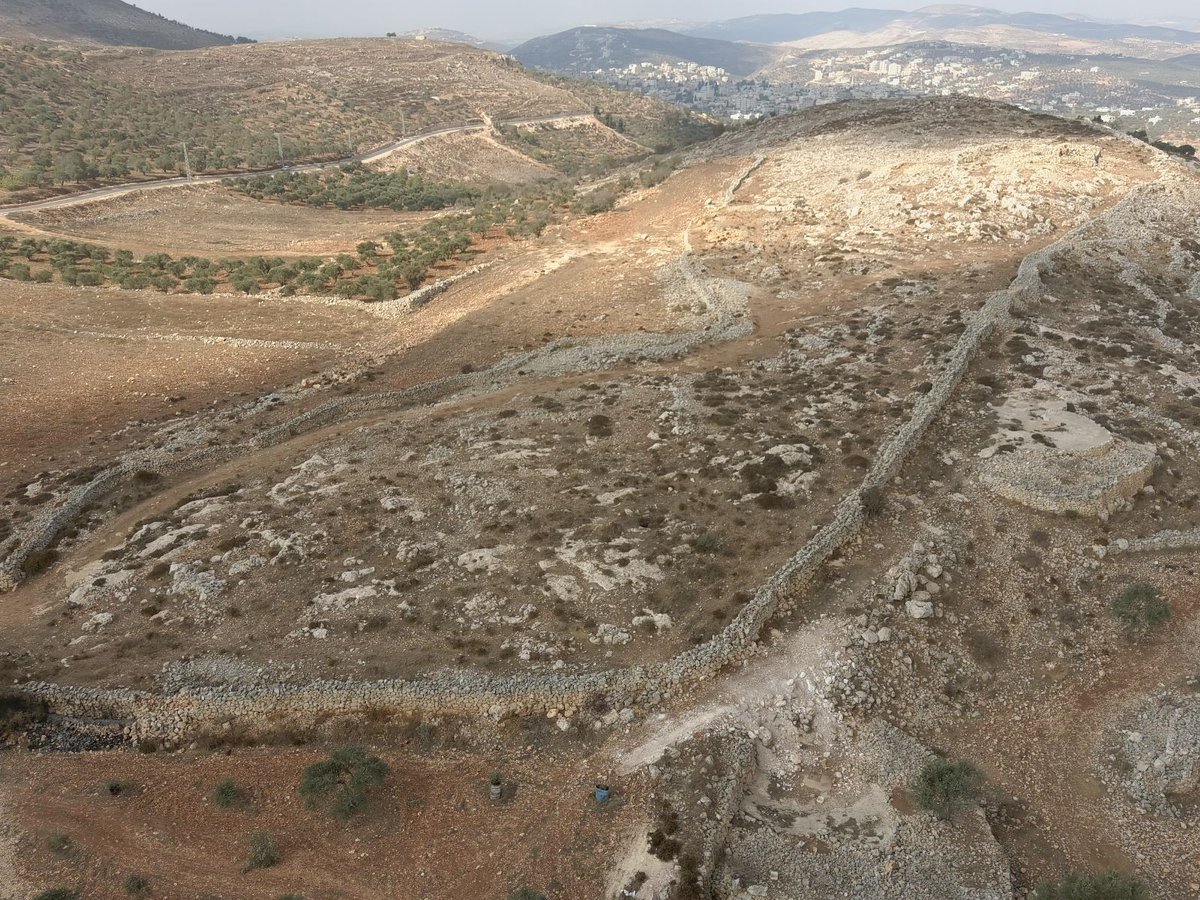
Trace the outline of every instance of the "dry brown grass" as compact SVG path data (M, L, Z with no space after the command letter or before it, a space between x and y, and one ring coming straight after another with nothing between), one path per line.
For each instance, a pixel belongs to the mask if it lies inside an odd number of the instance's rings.
M216 185L137 193L120 198L20 215L18 222L42 234L58 235L120 249L129 249L139 256L164 251L174 256L193 255L215 258L261 254L272 256L327 256L353 251L358 241L378 239L387 232L413 230L438 214L372 210L348 211L260 201Z

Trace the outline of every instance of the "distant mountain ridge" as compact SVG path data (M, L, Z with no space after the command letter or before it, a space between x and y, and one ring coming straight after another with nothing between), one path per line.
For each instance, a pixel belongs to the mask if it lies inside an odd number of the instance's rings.
M1200 46L1200 33L1171 27L1101 22L1083 18L1033 12L1011 13L980 7L960 5L929 6L911 12L885 9L851 8L839 11L748 16L681 29L686 34L710 39L831 48L841 46L872 46L917 39L945 39L962 41L977 32L980 42L1025 49L1016 45L1022 38L1030 44L1064 38L1075 42L1101 45L1129 43L1162 45L1162 55L1170 55L1170 47ZM1007 36L1010 40L1000 44L997 37Z
M758 71L778 58L781 51L770 47L690 36L667 30L586 26L531 40L515 48L511 53L525 65L562 72L584 72L602 68L617 68L640 62L689 62L720 67L735 75L746 76Z
M185 50L233 44L249 40L193 28L118 0L0 0L0 37L78 42L117 46L133 46L167 50Z
M680 32L692 36L729 41L745 41L769 44L782 43L834 31L870 31L887 25L899 18L910 14L897 10L883 10L859 8L850 8L834 12L815 12L799 14L771 14L755 15L708 23L690 28L682 28Z
M400 33L394 36L404 39L425 39L435 41L464 44L492 51L502 52L509 48L502 44L482 39L462 31L442 28L419 28Z

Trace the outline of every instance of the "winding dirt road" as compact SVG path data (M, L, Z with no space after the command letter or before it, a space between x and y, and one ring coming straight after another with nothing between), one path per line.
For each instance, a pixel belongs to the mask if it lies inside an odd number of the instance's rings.
M486 130L490 127L534 125L582 118L579 113L565 113L540 117L495 121L478 119L459 124L437 127L406 136L357 156L327 162L283 166L271 169L208 175L182 176L139 182L128 182L20 204L0 206L0 217L7 218L14 214L64 208L144 191L217 183L230 179L243 179L286 172L317 172L346 165L367 164L379 161L406 147L437 136Z

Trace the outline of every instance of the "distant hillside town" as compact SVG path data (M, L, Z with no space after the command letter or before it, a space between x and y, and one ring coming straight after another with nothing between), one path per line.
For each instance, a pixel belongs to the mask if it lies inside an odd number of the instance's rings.
M788 57L754 77L739 78L720 67L692 62L642 62L583 73L600 83L687 106L736 124L842 100L956 94L1009 102L1029 110L1069 117L1097 118L1124 130L1148 132L1153 138L1194 142L1200 135L1200 77L1182 61L1152 61L1105 55L1088 57L1048 54L929 41L886 48L821 51Z

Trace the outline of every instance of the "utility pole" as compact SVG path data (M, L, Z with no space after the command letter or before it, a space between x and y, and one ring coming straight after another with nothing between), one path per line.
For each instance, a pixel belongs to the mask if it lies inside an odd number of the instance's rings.
M194 177L191 169L187 146L186 142L182 142L181 146L183 149L185 166L186 176L189 181Z
M284 159L281 137L279 133L276 133L275 136L277 140L277 145L279 157L280 165L284 165L285 160Z

